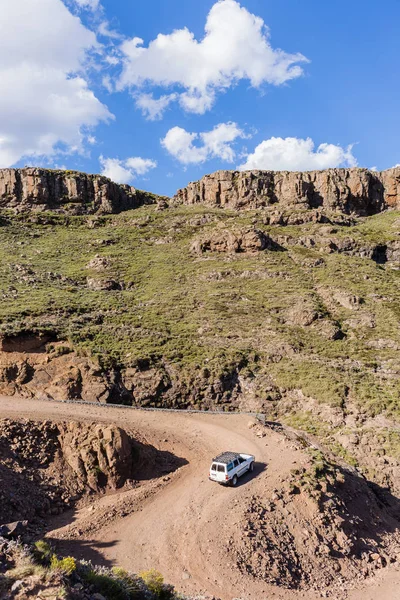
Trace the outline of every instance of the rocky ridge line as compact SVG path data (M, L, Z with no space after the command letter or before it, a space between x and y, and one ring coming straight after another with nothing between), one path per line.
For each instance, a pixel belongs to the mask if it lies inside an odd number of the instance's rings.
M88 174L75 171L52 170L37 168L25 168L23 169L0 169L0 208L13 210L17 212L30 211L41 212L47 210L52 210L70 214L105 214L116 213L140 207L145 204L152 204L156 202L157 197L152 194L138 190L131 186L118 184L113 182L105 176Z
M341 169L329 169L322 171L300 172L276 171L219 171L205 176L197 182L192 182L185 188L179 190L174 198L174 203L187 205L202 204L212 207L220 207L234 209L257 209L277 204L282 207L312 209L322 208L327 211L337 211L358 216L369 216L391 208L400 208L400 166L385 171L376 172L361 168Z

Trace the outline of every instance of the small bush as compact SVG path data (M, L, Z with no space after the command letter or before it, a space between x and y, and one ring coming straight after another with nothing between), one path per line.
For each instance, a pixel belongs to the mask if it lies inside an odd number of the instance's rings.
M125 569L118 567L114 567L112 570L112 574L115 578L123 583L129 595L132 599L141 597L140 593L143 587L140 583L139 579L128 573Z
M143 580L145 584L146 584L150 591L159 596L163 588L164 582L163 576L157 571L153 569L147 571L141 572L139 575Z
M109 575L97 572L93 570L88 570L83 576L83 578L88 584L93 585L97 592L103 595L109 600L130 600L131 596L123 583Z
M33 555L36 561L43 565L49 565L53 556L54 552L49 543L43 540L38 540L40 541L35 542L33 550Z
M127 579L130 577L128 572L124 569L120 567L113 567L112 570L113 575L118 578L123 579Z
M4 594L9 591L10 585L10 580L4 576L5 575L0 574L0 594Z
M73 351L70 347L63 345L59 345L61 346L56 346L52 351L52 355L53 357L57 357L65 355L70 353Z
M71 575L76 569L76 563L75 558L68 556L59 560L54 553L50 562L50 568L53 570L59 570L67 575Z
M158 598L162 600L172 600L174 597L174 591L172 586L166 585L165 586L163 576L157 571L153 569L139 573L139 576L144 582L150 591Z

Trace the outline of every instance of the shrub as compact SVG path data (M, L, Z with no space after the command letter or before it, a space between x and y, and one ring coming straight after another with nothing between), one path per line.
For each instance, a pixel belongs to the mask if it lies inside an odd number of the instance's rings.
M83 578L88 584L93 585L97 592L103 595L109 600L130 600L131 596L123 583L109 575L97 572L89 569L88 571L83 574Z
M142 587L138 578L129 573L125 569L118 567L114 567L112 570L112 574L115 578L123 583L128 593L130 598L141 597L140 592L142 591Z
M157 571L153 569L139 573L139 576L144 582L150 591L158 598L162 600L172 600L174 597L174 590L172 586L164 584L164 580L162 575Z
M49 566L54 553L49 543L43 540L40 540L34 543L33 554L35 560L41 564Z
M50 565L51 570L59 570L67 575L71 575L76 569L76 562L74 558L69 556L59 559L57 557L54 553L51 558Z
M65 355L70 353L73 351L69 346L63 345L59 345L61 346L56 346L52 351L52 353L53 357L57 357Z
M146 584L150 591L159 596L163 588L164 582L163 576L157 571L153 569L141 572L139 575L143 580L145 584Z

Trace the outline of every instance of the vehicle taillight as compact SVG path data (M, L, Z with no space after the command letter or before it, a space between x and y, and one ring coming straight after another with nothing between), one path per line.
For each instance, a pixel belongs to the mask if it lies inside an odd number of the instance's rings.
M226 482L227 481L229 480L229 476L227 474L225 477Z

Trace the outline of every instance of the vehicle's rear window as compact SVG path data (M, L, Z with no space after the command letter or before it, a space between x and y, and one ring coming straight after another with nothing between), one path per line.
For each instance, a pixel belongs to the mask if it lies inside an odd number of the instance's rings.
M211 467L212 472L213 471L216 471L217 470L217 466L216 463L213 463Z
M217 468L218 472L225 472L225 466L223 465L217 465Z

